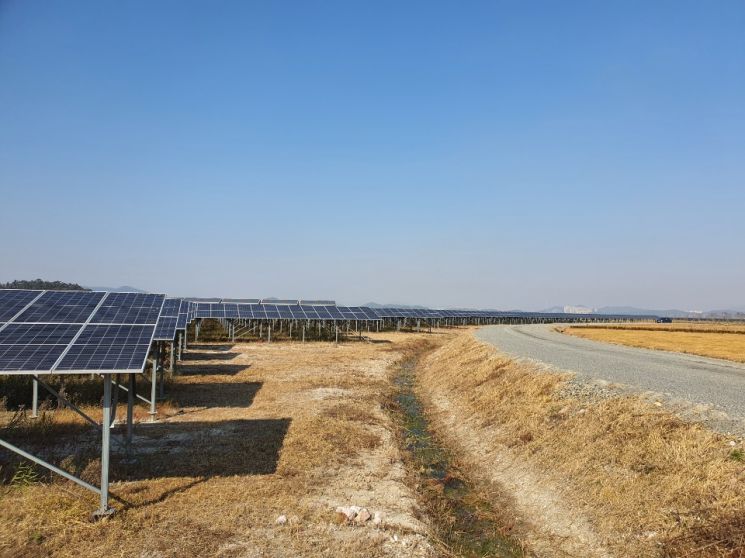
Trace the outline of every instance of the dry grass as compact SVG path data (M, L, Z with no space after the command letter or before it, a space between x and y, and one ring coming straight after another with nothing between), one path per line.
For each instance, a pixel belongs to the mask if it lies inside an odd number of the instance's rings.
M120 500L118 513L110 519L91 524L89 514L96 506L96 498L68 481L38 475L9 454L0 453L0 465L15 482L0 487L0 556L73 556L128 555L153 557L182 556L315 556L322 555L433 556L425 525L417 517L415 496L405 482L406 476L395 442L394 426L382 407L388 388L387 370L419 336L405 334L372 336L391 343L309 344L194 345L170 388L171 405L161 405L160 422L148 425L146 410L138 406L135 445L137 464L128 464L114 445L112 491ZM97 483L97 434L68 411L47 410L43 422L17 418L17 426L2 434ZM384 514L383 526L338 525L334 511L338 505L359 505ZM286 526L274 524L281 513L289 517ZM6 426L13 414L7 411L0 418Z
M420 370L420 391L431 403L433 422L460 451L476 478L511 490L527 524L522 528L538 553L553 556L744 556L745 540L742 518L745 511L745 465L728 440L695 424L685 423L668 412L634 397L616 397L592 403L561 396L566 377L512 361L470 336L462 336L430 355Z
M694 328L684 329L678 324L649 324L633 326L613 326L609 327L589 326L569 327L561 330L565 333L592 340L644 348L686 353L741 362L745 362L745 327L738 325L715 324L709 325L698 325Z

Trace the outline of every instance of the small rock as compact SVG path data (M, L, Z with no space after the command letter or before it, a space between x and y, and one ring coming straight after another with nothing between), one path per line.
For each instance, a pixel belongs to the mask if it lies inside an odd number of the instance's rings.
M730 440L729 445L732 447L736 446L736 442L735 441L731 441Z
M372 516L366 508L363 508L356 516L355 518L355 522L360 523L364 523L371 519Z
M373 518L373 524L378 525L382 524L383 518L382 512L376 511Z
M286 515L281 515L276 519L275 523L278 525L283 525L287 523L287 519Z
M345 516L347 521L353 521L356 517L362 510L362 508L358 506L340 506L336 508L336 513Z

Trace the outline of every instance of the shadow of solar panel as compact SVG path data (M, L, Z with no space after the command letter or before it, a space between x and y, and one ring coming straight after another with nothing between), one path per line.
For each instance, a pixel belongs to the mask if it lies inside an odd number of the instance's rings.
M91 320L91 323L100 324L146 324L155 325L160 314L164 301L164 295L140 293L110 293Z
M100 292L78 291L47 291L22 313L14 322L53 323L85 323L106 293Z
M9 321L32 301L41 294L41 291L2 289L0 292L0 322L5 322Z
M134 370L141 371L148 353L154 330L154 325L92 325L87 325L62 359L56 370L61 371L119 371Z

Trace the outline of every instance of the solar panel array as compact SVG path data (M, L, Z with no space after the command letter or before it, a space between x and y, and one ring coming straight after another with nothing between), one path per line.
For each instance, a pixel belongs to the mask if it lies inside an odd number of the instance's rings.
M194 318L238 319L249 320L316 320L339 321L373 321L381 319L369 307L352 307L329 305L289 304L276 303L268 304L243 304L221 303L207 303L201 302L196 304Z
M0 373L43 373L120 372L141 372L151 344L156 324L165 296L137 293L114 293L79 291L0 290Z
M337 306L333 301L323 300L309 301L265 299L165 299L164 295L136 293L113 293L82 291L45 291L0 289L0 373L88 372L95 371L141 372L152 341L173 341L178 330L185 330L193 319L210 318L234 320L369 321L412 319L421 320L459 319L470 320L479 319L537 321L629 319L625 316L508 312L485 310L443 310L423 308L380 308ZM637 320L654 316L637 316Z

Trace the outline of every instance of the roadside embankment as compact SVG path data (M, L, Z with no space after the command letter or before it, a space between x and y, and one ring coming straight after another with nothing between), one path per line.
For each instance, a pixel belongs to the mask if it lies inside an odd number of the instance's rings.
M631 395L594 397L565 390L571 375L549 372L533 365L511 360L467 333L455 338L420 361L416 391L426 405L431 427L459 455L461 469L487 493L499 494L516 514L515 533L527 541L528 548L540 556L745 556L745 454L725 437L694 423L687 423L662 407Z

